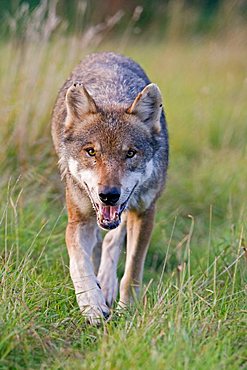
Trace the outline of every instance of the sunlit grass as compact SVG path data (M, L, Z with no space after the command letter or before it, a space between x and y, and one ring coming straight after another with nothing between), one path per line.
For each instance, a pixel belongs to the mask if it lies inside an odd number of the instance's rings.
M122 50L117 43L101 45L101 49L120 51L132 57L144 67L151 79L159 85L163 93L170 133L171 155L167 188L158 205L156 224L145 268L143 299L128 311L120 313L114 309L112 320L99 328L86 327L77 307L68 269L68 260L64 239L66 220L62 188L57 172L56 160L50 139L50 116L57 92L71 70L87 52L76 38L54 40L49 43L19 45L8 43L0 45L0 85L2 93L0 139L0 249L1 306L0 315L0 368L100 369L238 369L246 366L245 324L246 306L245 285L246 263L243 255L246 244L246 215L247 173L246 159L247 115L247 53L246 44L228 40L180 41L165 41L158 44L131 44ZM119 267L119 275L123 272L124 252Z

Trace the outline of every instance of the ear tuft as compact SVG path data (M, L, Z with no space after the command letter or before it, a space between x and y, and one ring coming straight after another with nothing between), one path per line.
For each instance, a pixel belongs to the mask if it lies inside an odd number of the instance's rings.
M67 91L65 101L66 102L67 114L65 125L67 129L71 127L75 119L83 119L84 114L97 113L97 108L95 102L82 83L74 82Z
M161 127L160 124L160 119L162 111L162 99L160 91L157 85L153 83L151 83L144 88L137 96L131 106L128 108L127 113L134 114L138 116L141 121L149 126L154 128L157 133L160 132Z

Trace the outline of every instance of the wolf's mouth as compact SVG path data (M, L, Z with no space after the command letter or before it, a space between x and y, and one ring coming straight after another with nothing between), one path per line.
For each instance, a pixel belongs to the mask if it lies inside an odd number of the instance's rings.
M135 189L138 184L138 181L135 185L129 195L126 201L120 205L112 206L108 205L104 205L101 203L96 203L91 195L87 184L84 182L85 187L92 204L96 212L97 218L97 222L100 227L106 230L109 230L114 229L120 225L121 221L121 217L122 213L126 208L129 200Z
M104 229L109 230L116 228L121 222L121 215L125 208L126 208L128 200L127 201L122 204L123 205L115 206L105 206L101 204L95 204L95 207L97 215L97 221L99 226Z

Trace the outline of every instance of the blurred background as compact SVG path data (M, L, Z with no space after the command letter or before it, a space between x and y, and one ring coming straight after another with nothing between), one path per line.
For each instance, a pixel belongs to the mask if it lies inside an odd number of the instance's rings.
M190 369L240 369L246 366L246 317L244 330L246 263L243 256L246 252L247 134L247 1L243 0L180 0L0 0L0 282L1 286L0 305L0 368L76 369L159 368ZM143 67L151 80L159 85L163 96L170 138L170 163L166 189L158 203L156 221L150 248L147 257L144 276L145 292L144 306L137 307L134 315L115 318L104 333L99 329L82 331L82 318L77 307L68 269L68 259L64 239L67 217L64 202L64 191L60 179L50 133L50 119L58 91L72 70L87 53L110 50L130 56ZM123 273L125 252L119 265L119 276Z
M23 38L30 16L36 23L37 28L40 21L40 28L49 22L50 33L47 37L59 32L62 28L64 34L75 34L80 35L93 26L97 26L97 32L108 31L108 37L120 37L127 28L132 37L136 35L150 39L160 39L171 36L184 37L199 37L211 34L222 34L226 31L236 31L246 22L247 12L247 3L243 0L230 1L226 0L205 0L201 1L193 0L155 0L151 1L145 0L69 0L1 0L1 25L2 33L9 36L16 32L16 36Z
M178 225L172 242L175 247L190 225L189 214L197 218L197 233L194 237L201 245L208 236L208 229L213 217L216 226L222 228L221 236L231 235L231 227L244 219L247 177L246 154L247 120L247 2L242 0L230 1L200 1L96 0L28 0L1 0L0 21L0 84L2 95L0 106L1 117L0 134L0 192L3 206L12 188L19 202L24 224L34 219L38 224L44 220L49 223L64 206L63 187L60 181L50 133L50 119L54 103L59 89L72 70L87 53L104 50L113 50L133 58L145 69L151 80L159 85L163 95L170 136L171 149L169 175L166 192L160 202L156 230L153 239L154 254L148 256L150 268L156 277L156 270L160 268L164 252L164 246L169 238L172 223L176 216ZM171 268L175 267L177 250L172 251ZM40 214L33 217L36 211L36 204L39 204ZM63 219L66 224L66 213L63 209ZM195 247L195 254L200 255L200 251Z
M167 189L159 205L157 231L154 235L155 254L150 256L150 266L159 267L164 253L164 244L168 237L174 217L178 217L177 235L173 242L175 246L189 225L188 214L197 217L198 237L207 232L213 214L215 224L224 228L227 223L228 234L230 225L244 218L246 190L247 82L247 2L242 0L230 1L171 1L71 0L13 1L1 0L0 82L1 91L0 160L1 177L0 182L1 196L4 204L11 187L16 195L22 188L22 195L19 199L23 208L30 207L30 212L22 212L23 218L27 221L36 210L36 203L39 203L41 219L51 220L63 206L63 188L60 181L50 134L50 119L57 92L74 67L87 53L104 50L111 50L125 54L136 60L145 69L151 80L158 84L163 94L170 136L171 152Z

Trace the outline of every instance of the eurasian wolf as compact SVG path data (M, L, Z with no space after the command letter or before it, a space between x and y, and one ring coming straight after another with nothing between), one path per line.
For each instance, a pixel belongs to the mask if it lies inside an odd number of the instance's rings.
M156 84L150 82L142 68L129 58L110 52L90 54L76 67L61 89L53 111L52 124L52 135L59 162L61 174L66 186L66 199L68 215L68 223L66 233L66 242L70 259L70 273L72 278L79 307L91 323L98 323L103 317L107 318L118 291L117 264L121 249L126 239L126 247L127 251L125 271L120 284L120 294L119 305L123 307L131 302L140 289L144 264L154 222L155 204L164 186L168 163L168 135L161 94ZM109 230L102 243L100 229Z

